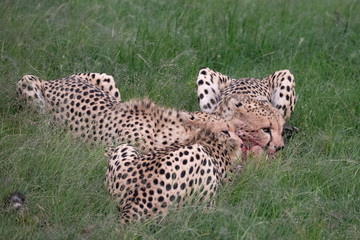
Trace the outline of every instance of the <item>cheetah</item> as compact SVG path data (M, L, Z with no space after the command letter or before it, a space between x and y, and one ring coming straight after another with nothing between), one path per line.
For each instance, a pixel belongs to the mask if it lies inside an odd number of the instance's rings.
M118 205L121 215L121 222L125 223L155 217L159 215L165 216L171 208L180 207L187 203L213 202L214 195L222 182L227 180L226 174L237 169L239 167L237 160L242 151L241 146L238 140L208 129L202 129L194 132L194 136L183 144L177 144L141 155L133 146L124 144L117 147L111 156L108 164L108 168L105 179L105 184Z
M272 140L266 146L270 152L276 152L284 147L283 137L285 120L289 119L291 114L294 110L297 99L295 91L295 81L293 76L289 70L283 70L277 71L268 77L263 79L246 78L234 79L208 68L202 68L199 72L197 79L197 93L200 107L203 112L218 114L226 119L231 118L239 118L242 120L247 117L253 123L249 125L252 130L246 130L238 136L244 140L247 139L248 145L256 144L263 145L258 143L258 137L262 135L266 135ZM266 139L266 137L262 136L261 139ZM255 130L256 136L253 135ZM231 104L235 107L230 107ZM233 111L234 108L238 110Z
M148 99L140 100L132 100L125 103L121 102L120 94L112 77L105 74L88 73L90 74L77 74L57 80L45 81L35 76L26 75L18 82L17 91L19 100L29 103L41 112L49 112L53 121L64 126L73 132L75 137L83 139L93 144L97 143L112 146L116 146L122 143L138 145L142 152L154 150L185 142L191 136L193 131L197 129L207 127L219 132L224 132L241 141L235 133L236 129L235 123L240 121L224 120L219 116L202 112L191 112L169 109L158 106Z
M189 138L193 130L207 127L219 132L224 131L244 144L244 157L248 154L261 154L265 149L271 155L277 152L283 145L282 139L268 133L271 123L261 120L262 116L256 116L250 112L240 104L243 100L241 95L229 100L227 109L234 114L225 117L219 114L203 112L190 112L165 108L158 106L149 100L132 100L125 103L121 102L121 98L112 76L105 74L89 73L87 74L76 74L58 80L46 81L32 75L26 75L18 82L17 89L18 99L35 107L39 112L50 113L53 121L67 127L75 137L83 139L87 142L115 146L121 143L134 144L140 146L140 150L144 152L184 142ZM271 124L272 129L278 126Z

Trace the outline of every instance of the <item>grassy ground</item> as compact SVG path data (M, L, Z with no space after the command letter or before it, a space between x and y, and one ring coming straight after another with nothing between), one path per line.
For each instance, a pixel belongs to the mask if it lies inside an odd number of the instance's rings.
M0 5L0 81L1 85L0 100L0 239L46 238L51 239L81 238L100 239L118 238L167 239L360 239L360 234L360 39L360 2L353 0L313 0L295 1L277 0L175 1L157 0L119 1L115 0L89 1L33 1L3 0ZM292 71L297 82L296 90L300 98L290 123L302 129L302 133L293 137L280 157L270 164L262 161L249 161L243 174L221 190L215 207L189 206L173 213L159 222L149 221L124 227L117 223L117 210L103 186L106 163L102 147L91 148L50 125L45 118L19 108L15 101L15 84L23 74L33 74L45 79L54 79L78 72L104 72L114 75L124 100L148 96L160 105L198 111L195 82L198 69L204 65L234 77L264 77L277 70L288 68ZM22 191L27 197L26 211L23 215L10 212L5 208L3 199L12 191Z

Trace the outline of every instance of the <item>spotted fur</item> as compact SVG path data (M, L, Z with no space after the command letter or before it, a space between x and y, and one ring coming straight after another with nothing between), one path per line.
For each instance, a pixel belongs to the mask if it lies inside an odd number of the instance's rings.
M294 110L296 104L295 81L294 77L288 69L277 71L268 77L263 79L247 78L234 79L208 68L204 68L200 70L197 80L198 92L197 90L201 111L212 113L210 112L214 112L220 101L229 95L240 95L245 96L251 99L262 101L270 104L286 119L290 118L291 114Z
M122 143L139 145L142 151L154 150L176 144L184 143L191 135L193 130L200 128L209 127L218 132L228 131L235 136L235 125L229 120L224 120L217 115L200 112L193 113L160 107L149 100L132 100L126 103L120 102L120 95L111 76L104 74L88 73L90 74L79 74L53 81L44 81L35 76L26 75L19 81L17 90L19 99L24 100L44 112L49 112L54 122L65 126L74 133L76 137L84 139L88 142L104 144L111 146L116 146Z
M144 155L139 154L135 148L129 145L122 145L116 148L109 161L106 176L106 185L109 191L115 199L122 213L121 218L123 222L143 219L156 216L160 214L166 215L171 208L178 207L191 202L206 201L213 200L213 196L219 187L220 183L225 177L227 173L234 169L234 165L238 165L237 160L241 150L240 144L236 139L230 138L222 134L215 133L211 130L205 129L196 132L193 138L183 145L178 144L165 148L156 150Z
M197 82L200 107L204 112L217 114L226 119L232 119L237 118L247 123L245 128L241 129L242 133L238 133L240 138L252 145L258 145L269 150L270 153L275 153L284 147L283 132L285 120L289 118L294 109L296 103L295 82L293 75L287 70L278 71L268 77L261 80L259 79L248 78L234 79L208 68L204 68L199 71Z

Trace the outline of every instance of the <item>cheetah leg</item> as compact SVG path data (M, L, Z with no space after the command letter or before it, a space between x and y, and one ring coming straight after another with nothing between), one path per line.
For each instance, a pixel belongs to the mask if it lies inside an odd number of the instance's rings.
M104 73L100 74L101 73L79 73L72 76L80 77L83 79L88 81L94 85L114 98L114 100L121 101L121 98L120 93L116 85L113 77Z
M197 94L201 110L204 112L211 113L214 111L220 99L221 94L221 90L227 86L232 80L231 78L218 72L216 72L208 68L202 68L199 72L197 79Z
M43 94L44 86L43 80L42 80L36 76L30 75L26 75L21 78L17 84L17 97L19 101L24 102L36 108L34 109L43 113L46 111L46 102Z
M104 155L111 158L108 161L108 168L105 177L105 183L109 190L111 194L116 194L117 191L119 191L116 187L115 189L116 183L121 181L121 179L117 179L117 175L123 171L127 167L123 165L127 165L133 161L139 158L139 154L135 148L131 145L127 144L122 144L115 148L115 149L110 155L109 151L113 149L109 147L107 151Z
M295 91L295 81L294 77L290 71L285 69L283 70L277 71L264 80L269 81L270 91L270 98L272 106L276 108L285 119L289 119L291 115L294 110L296 104L297 98Z
M133 181L127 182L132 177L127 175L127 171L130 167L134 167L134 163L139 159L139 154L136 149L132 146L127 144L123 144L118 146L112 154L108 163L108 167L107 172L105 176L105 185L108 189L111 195L115 198L118 203L119 208L122 213L121 216L121 222L127 222L138 219L141 217L139 212L135 212L133 208L138 204L133 200L133 195L136 190L136 186L133 186Z

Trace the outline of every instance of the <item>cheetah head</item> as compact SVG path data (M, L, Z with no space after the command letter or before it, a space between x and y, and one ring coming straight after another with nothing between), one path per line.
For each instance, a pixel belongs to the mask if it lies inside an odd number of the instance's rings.
M242 140L237 137L236 134L231 131L224 131L220 132L220 133L209 128L199 128L193 132L192 136L187 144L191 144L190 145L198 143L211 148L217 149L218 152L222 151L226 153L232 162L235 162L242 154L242 148L243 144Z
M235 125L237 136L243 140L246 149L255 151L256 147L260 147L268 152L268 154L273 155L284 147L284 143L282 134L285 121L281 115L270 105L264 101L245 98L241 96L233 96L227 99L223 99L215 110L216 113L224 118L229 119Z
M226 138L231 138L237 141L242 147L243 141L236 132L237 130L236 126L230 121L222 117L215 114L211 114L202 112L196 112L192 113L186 112L182 112L180 117L185 126L189 129L197 136L197 131L204 129L209 129L213 132L219 136L222 136Z

